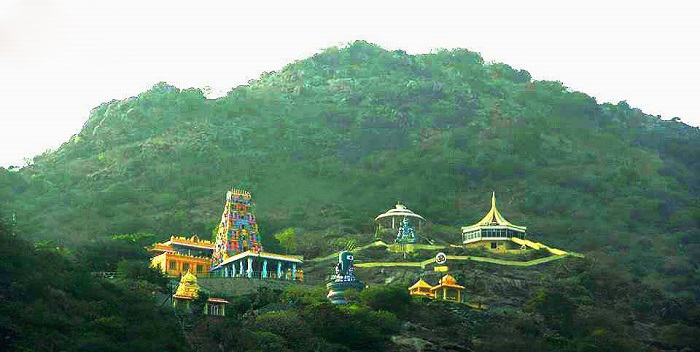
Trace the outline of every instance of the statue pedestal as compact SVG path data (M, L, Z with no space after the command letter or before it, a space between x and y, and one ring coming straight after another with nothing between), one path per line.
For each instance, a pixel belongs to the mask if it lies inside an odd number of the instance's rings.
M327 297L331 302L333 304L347 304L348 302L346 299L344 294L346 290L351 289L355 289L362 290L365 286L363 282L357 281L342 281L338 282L331 282L326 285L329 290Z

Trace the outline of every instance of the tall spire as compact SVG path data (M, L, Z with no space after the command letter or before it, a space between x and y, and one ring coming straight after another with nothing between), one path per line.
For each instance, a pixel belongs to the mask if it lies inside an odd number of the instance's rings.
M217 237L212 258L214 265L219 264L229 256L244 252L248 250L259 253L263 248L261 243L262 239L258 231L258 227L256 219L251 210L253 203L249 192L241 189L233 189L226 194L226 202L220 223L217 232Z
M510 226L519 227L521 226L514 225L507 221L500 213L497 208L496 203L495 191L492 191L491 209L484 217L484 218L472 226L488 226L493 225Z

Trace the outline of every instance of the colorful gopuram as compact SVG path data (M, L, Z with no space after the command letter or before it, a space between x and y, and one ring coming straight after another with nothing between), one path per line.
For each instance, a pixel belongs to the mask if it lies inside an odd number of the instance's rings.
M200 289L195 275L188 271L182 277L175 294L173 294L173 307L186 310L191 312L191 302L198 298ZM225 316L225 305L229 303L229 302L221 298L209 297L206 302L203 311L204 315Z
M258 231L258 227L255 216L252 211L253 204L251 194L243 190L233 189L227 193L221 221L218 226L217 235L212 258L213 265L210 271L211 275L217 277L234 277L266 279L271 278L302 281L303 275L299 266L303 261L303 257L299 256L277 254L263 251L262 239Z
M493 251L504 252L513 249L518 249L525 247L519 243L518 239L523 240L526 235L526 227L515 225L509 222L501 215L496 206L495 191L492 195L491 208L487 214L478 222L469 226L462 227L462 242L467 247L482 247Z
M225 205L221 219L218 227L215 247L212 259L214 264L217 265L221 263L231 255L241 253L249 250L257 253L263 250L255 216L251 211L253 203L249 192L242 190L234 189L227 192Z
M169 241L154 244L146 249L157 254L151 260L151 267L159 268L163 273L169 276L176 277L181 275L190 271L197 275L208 275L211 265L211 258L214 247L214 243L207 240L200 240L196 234L189 238L172 236Z

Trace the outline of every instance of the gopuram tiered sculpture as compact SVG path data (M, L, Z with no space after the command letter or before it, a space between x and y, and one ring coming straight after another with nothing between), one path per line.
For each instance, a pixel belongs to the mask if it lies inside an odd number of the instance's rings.
M227 193L225 206L218 229L216 242L212 259L214 265L218 265L231 254L236 254L250 250L257 253L263 250L256 220L251 211L252 202L250 193L243 190L233 189Z
M218 228L216 240L212 257L212 267L209 275L216 277L246 278L253 279L277 279L302 281L303 275L300 266L303 262L303 257L264 252L256 218L252 210L253 203L250 192L234 189L226 193L226 202Z
M348 302L345 296L345 291L349 289L355 289L362 290L365 286L365 284L357 280L354 274L354 257L352 253L348 251L341 251L338 258L338 262L335 269L335 276L333 281L327 284L329 291L327 298L334 304L347 304Z

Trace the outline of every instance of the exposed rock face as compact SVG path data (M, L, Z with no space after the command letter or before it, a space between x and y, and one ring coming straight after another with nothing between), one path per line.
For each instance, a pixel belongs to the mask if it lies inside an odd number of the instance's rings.
M398 335L392 336L391 340L394 345L395 349L391 349L394 351L404 351L427 352L445 352L449 351L460 352L467 352L472 351L470 348L460 345L441 340L436 335L436 340L429 340L423 337L409 336L405 334L403 335Z

